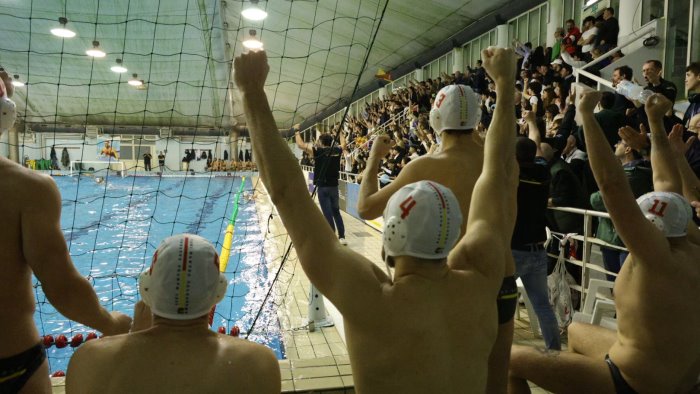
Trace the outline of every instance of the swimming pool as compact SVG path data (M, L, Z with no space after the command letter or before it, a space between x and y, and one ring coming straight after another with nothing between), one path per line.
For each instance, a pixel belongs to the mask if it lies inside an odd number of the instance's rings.
M161 240L170 235L187 232L199 235L211 241L220 252L228 222L241 181L239 177L111 177L99 184L93 177L83 175L79 177L55 177L62 199L61 225L73 262L81 274L89 278L99 297L101 304L109 310L117 310L132 316L134 303L139 299L137 279L139 274L150 265L152 255ZM231 253L226 272L229 284L226 297L218 304L212 327L213 331L222 325L228 332L235 324L245 333L258 312L272 281L268 275L264 252L267 230L259 221L253 200L247 198L255 187L248 177L240 201ZM35 279L37 304L35 321L41 335L65 335L69 342L76 333L86 336L91 329L66 319L51 306ZM279 323L273 305L269 302L261 312L250 339L272 348L280 359L284 358L280 335ZM51 372L66 369L74 348L53 346L47 349Z

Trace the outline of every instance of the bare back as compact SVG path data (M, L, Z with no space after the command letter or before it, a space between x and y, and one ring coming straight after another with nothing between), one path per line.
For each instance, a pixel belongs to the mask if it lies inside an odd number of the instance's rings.
M483 148L471 140L468 147L464 149L455 147L432 155L423 156L410 163L406 168L410 167L412 181L421 180L430 180L441 184L451 189L458 199L463 217L462 230L462 235L465 233L474 186L482 171L483 163Z
M11 338L0 347L0 358L20 353L37 343L39 335L33 321L33 315L35 308L35 300L31 283L32 271L25 258L23 251L22 224L21 218L23 210L38 209L45 209L41 203L42 195L47 188L54 187L50 178L30 171L0 156L0 216L4 222L0 229L0 268L3 273L0 277L0 299L2 303L3 316L0 320L0 338Z
M684 239L671 240L671 253L662 261L639 261L630 254L615 283L618 329L618 339L609 352L611 358L621 369L625 377L633 387L644 388L650 392L668 392L670 387L682 392L687 392L697 380L700 373L700 305L698 301L697 290L700 281L700 243L689 236Z
M204 329L195 334L174 329L163 330L155 328L135 333L104 338L86 343L72 358L67 376L67 390L77 393L175 393L228 393L232 392L251 393L279 393L281 381L279 365L271 350L259 344L220 334Z
M358 388L364 393L454 393L466 391L483 392L486 385L487 363L496 335L497 319L493 295L484 284L485 279L475 272L456 271L447 269L440 278L427 278L417 275L400 277L393 285L385 282L380 299L366 307L366 313L359 316L344 313L347 342L354 379Z

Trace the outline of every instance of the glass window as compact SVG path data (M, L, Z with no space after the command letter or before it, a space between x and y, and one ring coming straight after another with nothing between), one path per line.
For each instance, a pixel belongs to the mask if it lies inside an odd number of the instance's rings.
M696 23L700 20L700 0L693 0L693 12L692 16L693 20L692 31L692 36L693 36L691 41L692 45L691 52L691 57L688 62L695 62L700 61L700 24Z
M121 160L132 160L134 159L133 154L133 146L131 145L126 145L122 144L120 147L120 153L119 151L120 159Z
M665 13L665 0L643 0L641 5L642 9L642 17L641 21L642 25L643 25L655 19L663 17Z
M684 86L685 69L688 62L688 46L690 5L688 0L668 0L668 14L666 42L666 56L664 66L664 78L673 82L679 88Z
M467 43L463 48L463 65L465 69L468 67L472 67L471 58L471 43Z
M537 9L529 13L529 19L528 23L529 27L528 37L528 41L532 42L534 48L538 46L540 42L539 32L540 30L540 9Z
M544 4L546 5L541 8L540 31L539 40L539 44L546 47L548 37L547 36L547 28L549 11L548 4Z
M451 74L453 71L453 64L454 66L453 57L453 52L449 52L446 57L446 73Z
M523 43L523 44L529 41L528 36L528 28L527 15L524 15L518 18L518 29L516 37L519 41Z
M141 145L140 147L138 146L134 146L134 147L137 152L137 158L142 159L144 154L147 153L151 153L153 156L154 146L148 145Z

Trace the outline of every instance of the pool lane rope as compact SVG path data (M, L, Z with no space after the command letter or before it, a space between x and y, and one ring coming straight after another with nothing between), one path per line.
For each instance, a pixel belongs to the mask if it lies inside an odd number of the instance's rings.
M239 189L235 197L234 204L231 216L225 232L224 240L223 241L219 261L219 266L220 272L224 273L226 269L230 255L233 237L235 230L235 223L239 210L239 203L245 183L246 177L243 175ZM213 318L216 310L216 305L214 305L209 315L209 325L211 326L213 322Z

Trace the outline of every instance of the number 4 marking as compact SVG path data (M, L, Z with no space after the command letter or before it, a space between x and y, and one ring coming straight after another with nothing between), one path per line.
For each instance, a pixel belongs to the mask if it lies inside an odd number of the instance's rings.
M650 208L648 212L649 212L656 215L660 217L664 217L664 212L667 207L668 203L660 201L656 199L655 198L653 206ZM659 208L659 204L661 205Z
M400 204L400 208L402 209L402 213L401 218L404 219L408 216L412 208L416 205L416 201L410 196Z

